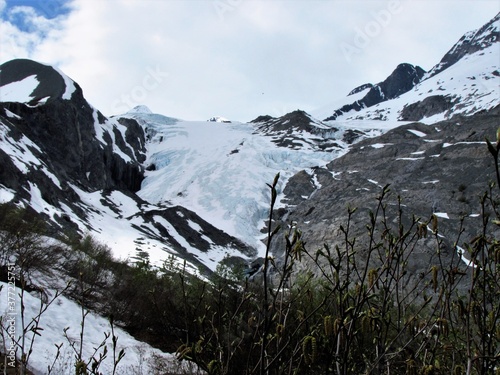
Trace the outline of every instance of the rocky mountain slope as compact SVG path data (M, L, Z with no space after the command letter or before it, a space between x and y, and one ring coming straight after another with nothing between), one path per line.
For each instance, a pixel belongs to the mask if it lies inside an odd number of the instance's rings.
M221 260L227 252L234 257L255 255L255 250L210 224L191 211L171 205L151 205L136 194L144 179L144 162L146 158L146 135L143 128L131 118L107 119L96 109L87 103L79 86L68 77L51 67L29 60L13 60L0 66L0 113L1 149L0 186L2 200L31 208L51 224L53 233L77 231L81 234L90 233L109 244L120 258L148 257L156 265L171 256L178 257L179 262L186 260L196 269L209 270L209 259Z
M54 236L91 234L111 248L114 255L132 261L141 260L160 266L165 260L196 274L209 275L222 262L228 264L254 263L256 271L265 249L263 242L270 199L267 184L280 172L275 220L284 227L295 226L300 229L306 249L312 252L327 244L332 248L341 243L339 228L349 223L360 260L365 256L367 224L383 189L388 186L391 193L384 200L388 227L397 228L417 223L432 231L431 216L439 229L442 260L453 262L462 270L472 266L460 246L475 239L488 212L482 212L480 198L495 178L495 166L484 139L495 140L500 116L500 76L499 19L499 15L479 30L467 33L428 74L417 66L401 63L389 77L377 84L365 84L354 89L347 97L312 114L297 110L280 117L260 116L250 123L230 122L220 116L207 121L186 121L153 113L143 106L108 119L87 102L79 85L56 68L26 59L9 61L0 66L0 202L25 207L48 223ZM418 240L406 267L411 277L418 277L435 262L436 242L425 237ZM79 311L73 302L62 297L48 314L56 322L69 312L75 318ZM60 327L52 326L44 332L42 345L50 346L60 338ZM283 251L284 238L281 234L273 244L272 252L277 264ZM139 344L120 330L120 339L128 348ZM134 366L143 354L128 354L126 366ZM36 313L38 299L27 298L28 311ZM105 320L93 316L91 326L104 327ZM36 367L45 368L46 360L38 354ZM90 346L98 345L98 332L94 332ZM311 265L305 258L299 267L311 270ZM358 208L353 217L349 217L348 208ZM146 350L150 356L159 352L148 346ZM76 328L80 321L73 318L69 324Z
M351 235L358 238L360 249L365 245L362 239L370 220L369 211L376 211L377 198L382 194L383 187L388 185L391 192L385 202L390 220L397 220L398 198L400 196L404 225L409 228L415 215L420 223L429 222L433 214L439 222L439 232L445 243L442 253L445 260L458 259L460 255L456 246L464 242L471 242L479 233L483 217L479 197L488 190L490 182L496 180L494 161L488 150L485 139L495 140L500 112L500 105L492 110L472 117L457 116L450 120L438 122L432 126L416 123L400 126L376 138L365 139L352 146L349 153L328 163L325 168L316 168L314 180L307 174L298 174L291 179L285 191L291 210L278 212L286 223L295 222L303 233L303 239L311 251L321 249L325 243L333 248L342 240L337 233L339 227L348 225L348 208L357 208ZM421 240L418 250L410 261L412 272L428 269L436 250L433 240ZM279 252L283 244L276 244L275 252ZM463 232L460 232L462 218L464 218Z
M427 135L442 127L440 136L452 138L458 128L470 133L477 116L496 116L499 97L500 76L498 38L499 15L479 30L466 34L429 73L409 64L400 64L390 76L376 85L368 84L359 87L325 111L311 114L298 110L277 118L262 116L249 123L205 121L185 121L151 113L145 106L108 119L86 101L78 84L56 69L30 60L13 60L0 66L0 119L1 139L0 196L2 201L30 207L52 224L53 231L76 231L81 234L91 233L112 247L119 257L131 259L146 257L156 265L173 256L179 262L186 260L193 270L208 272L224 259L247 262L263 254L262 240L269 199L266 185L280 171L279 208L297 220L301 214L312 215L311 207L320 212L313 198L337 187L339 173L349 174L352 185L342 187L339 202L357 202L352 195L367 188L366 181L376 181L381 184L415 180L411 187L423 205L444 212L457 210L436 208L442 196L426 191L443 179L443 170L453 170L454 164L422 164L413 152L425 154L432 143L406 130L402 125ZM462 184L452 178L459 174L452 172L445 188L457 192L458 186L466 186L468 193L477 187L469 179ZM454 128L441 123L433 127L409 122L421 120L430 125L444 119L465 125ZM430 161L449 151L443 142ZM323 241L327 234L316 235L312 222L305 230ZM370 195L362 194L367 200L358 204L365 207ZM427 175L412 174L422 169ZM416 188L425 185L425 193ZM358 181L356 176L370 176ZM363 160L355 158L366 153ZM344 163L341 169L336 163Z
M368 84L362 85L351 91L348 96L313 112L312 115L325 121L336 121L369 119L411 121L423 121L430 123L450 118L457 114L472 114L495 107L498 102L498 87L500 83L499 57L500 14L498 14L478 30L467 32L427 74L422 69L408 64L400 64L389 78L376 85Z

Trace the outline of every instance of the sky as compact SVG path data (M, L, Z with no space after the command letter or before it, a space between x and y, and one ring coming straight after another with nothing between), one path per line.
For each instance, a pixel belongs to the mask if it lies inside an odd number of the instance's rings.
M15 58L28 58L58 67L81 86L88 101L106 116L121 114L138 105L146 105L154 112L187 120L204 120L214 116L221 116L237 121L249 121L264 113L276 117L297 109L312 111L345 96L354 88L362 84L382 82L400 63L406 62L430 70L465 32L479 28L500 12L500 1L495 0L131 0L0 0L0 64Z

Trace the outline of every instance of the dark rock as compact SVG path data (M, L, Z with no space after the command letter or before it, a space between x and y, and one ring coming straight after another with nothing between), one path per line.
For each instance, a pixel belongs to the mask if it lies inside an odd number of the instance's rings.
M414 215L423 222L429 220L433 213L446 213L449 218L438 218L439 230L444 242L442 253L445 262L450 262L453 256L457 259L454 243L460 237L460 243L472 240L481 230L481 218L474 215L481 212L479 198L488 188L490 181L495 180L494 162L484 142L484 137L495 140L500 110L497 106L494 110L469 117L456 116L450 120L437 123L430 126L419 123L414 123L398 127L376 138L365 139L354 145L346 155L334 160L327 165L328 171L336 176L322 179L320 188L312 192L311 180L304 171L289 179L292 186L286 186L283 191L290 192L290 198L309 193L309 199L294 199L288 213L282 216L285 222L281 223L284 228L290 223L296 222L308 250L313 254L326 243L333 249L337 245L342 246L343 237L338 235L340 225L346 227L348 218L348 207L358 208L350 223L350 238L356 238L356 247L361 261L367 246L366 226L370 221L369 211L376 212L377 200L384 186L389 185L391 192L385 202L388 224L397 231L399 206L402 211L402 224L408 229ZM430 240L420 240L414 256L410 259L408 268L413 275L428 271L435 258L436 244ZM273 245L273 253L279 256L285 246L277 240ZM462 232L460 232L460 220L465 214L466 218ZM459 266L465 269L465 264L460 262ZM397 204L401 196L401 207Z
M359 86L349 92L348 96L353 95L360 92L373 87L373 84L369 83L368 83Z
M269 115L261 115L254 119L255 120L250 121L250 123L254 123L267 122L271 120L274 120L275 118Z
M426 117L445 112L451 109L455 103L454 102L451 97L447 96L437 95L427 97L421 101L414 103L408 105L404 107L398 120L407 121L418 121Z
M43 98L48 98L47 102L60 99L66 90L66 86L63 77L52 67L27 59L15 59L7 62L1 65L0 87L11 83L20 81L30 76L35 75L36 79L40 82L31 94L33 97L29 104L35 105ZM81 89L77 87L75 89L81 93Z
M359 92L367 88L371 87L367 94L363 98L352 103L344 105L340 108L333 110L333 114L323 121L331 121L345 113L352 111L359 111L364 108L370 107L380 103L397 97L412 89L421 80L425 73L423 69L418 66L414 66L410 64L404 63L398 66L384 81L375 85L367 84L360 86L349 93L349 95Z

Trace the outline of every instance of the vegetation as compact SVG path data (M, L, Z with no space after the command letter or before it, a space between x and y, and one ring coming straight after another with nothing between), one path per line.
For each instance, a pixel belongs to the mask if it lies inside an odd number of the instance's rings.
M482 221L475 238L465 243L461 238L465 221L461 222L453 248L448 248L440 235L438 217L413 218L408 222L402 198L392 196L388 185L383 188L367 218L365 238L352 236L352 227L359 214L356 208L347 208L348 220L337 229L335 246L324 245L322 249L307 249L297 226L281 228L272 220L279 174L269 187L271 196L267 249L261 273L249 278L240 270L221 266L209 280L202 280L169 262L157 269L145 261L129 264L113 260L109 250L89 237L79 241L69 241L72 251L63 250L62 245L40 246L41 234L24 228L28 211L2 206L1 239L2 277L4 281L8 259L14 260L22 291L29 289L36 272L55 272L54 263L62 266L57 270L75 282L59 289L82 305L82 330L80 342L70 342L77 358L75 374L98 374L99 358L98 349L91 359L83 359L81 351L86 310L92 309L113 318L112 323L124 327L137 337L168 351L176 351L179 360L194 362L208 374L466 374L500 374L500 241L495 235L500 224L499 199L500 175L498 171L499 138L496 143L486 142L495 162L497 178L479 199ZM415 274L410 268L423 242L433 241L436 250L427 270ZM272 240L284 235L285 247L283 256L275 260L270 252ZM18 356L25 369L28 365L30 350L20 338ZM23 335L40 334L36 320L23 324ZM44 298L40 291L40 317L53 299ZM115 368L125 353L114 352ZM395 217L387 208L395 200L397 209ZM112 333L113 348L116 348L116 336Z

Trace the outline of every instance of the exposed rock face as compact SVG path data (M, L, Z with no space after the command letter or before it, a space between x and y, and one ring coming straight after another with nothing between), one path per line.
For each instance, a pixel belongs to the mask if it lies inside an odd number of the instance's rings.
M366 226L369 222L369 210L375 211L378 197L385 185L390 184L391 194L385 202L390 226L397 226L398 196L402 198L403 223L408 229L413 215L427 222L433 213L438 214L439 232L443 237L445 245L441 254L448 260L457 256L454 243L459 238L459 245L474 238L481 229L479 197L487 190L489 182L495 179L494 163L484 141L485 136L494 141L500 112L500 106L493 111L471 117L458 117L429 126L417 122L396 128L377 138L363 140L352 147L348 153L309 175L303 172L290 180L293 185L284 189L288 203L297 206L286 213L280 212L282 218L288 223L295 221L302 232L306 247L313 253L327 243L332 249L343 240L338 234L340 225L347 226L347 207L358 208L351 222L351 236L356 238L361 260L364 255L362 250L366 244ZM418 249L410 260L409 271L415 274L426 271L435 260L436 243L422 238L418 244ZM460 218L465 215L464 232L460 235ZM283 248L283 244L276 242L274 250L277 255ZM321 174L320 189L314 189Z
M422 68L405 63L397 66L390 76L383 81L375 85L367 84L358 87L351 91L349 96L370 88L367 94L361 99L335 110L331 116L327 117L324 121L329 121L334 120L342 114L353 110L358 111L364 108L370 107L387 100L393 99L410 90L421 80L425 72Z
M0 67L1 72L0 77L0 87L11 83L20 81L30 76L35 76L39 83L31 95L34 98L27 104L36 105L42 99L48 97L47 102L54 101L61 98L66 90L66 86L64 78L53 67L41 64L32 60L24 59L15 59L2 64ZM81 94L81 89L77 84L76 91Z
M435 96L430 96L421 101L405 106L402 111L400 116L400 120L405 121L418 121L423 118L432 116L439 113L445 112L451 109L455 103L451 97L447 96L437 95L433 95Z
M351 144L366 134L361 131L355 131L342 129L326 124L312 117L307 113L301 110L296 110L278 118L267 116L260 116L251 122L255 124L257 134L258 133L273 137L273 142L282 147L286 147L294 149L300 149L304 147L309 147L314 150L331 151L337 151L343 149L346 144Z
M47 222L50 235L59 236L63 230L66 234L100 233L110 230L106 225L128 226L129 230L124 236L128 238L137 236L132 245L140 256L148 253L151 247L162 247L158 251L166 254L170 253L187 261L190 266L209 273L216 262L222 251L232 254L224 260L231 262L242 262L242 256L250 258L256 256L256 250L209 224L195 213L182 207L150 204L136 195L144 178L143 164L146 160L146 129L131 115L108 119L87 103L80 87L67 76L53 68L30 60L14 60L0 66L0 86L5 89L0 108L0 187L13 196L13 202L27 206ZM18 95L15 90L23 87L25 79L33 88L32 92ZM134 109L154 119L158 117L144 107ZM10 94L13 100L5 100Z
M367 83L359 86L352 90L351 91L348 95L348 96L353 95L359 92L361 92L367 89L369 89L373 87L373 84L369 83Z
M1 65L1 85L21 80L35 74L39 83L32 95L32 103L37 103L40 98L50 96L44 104L33 107L28 103L8 102L0 104L4 123L13 131L19 132L27 137L40 148L36 151L39 155L57 175L59 181L77 182L90 190L117 188L122 188L137 191L143 178L143 169L139 162L144 161L144 133L140 126L132 120L126 123L125 139L116 126L110 125L111 133L98 128L105 126L108 120L99 112L90 106L84 98L81 88L73 82L75 89L69 101L61 98L67 87L61 74L52 68L29 60L14 60ZM115 152L112 145L117 145L120 151L130 158L126 160ZM17 117L7 117L5 109L17 115ZM102 131L102 139L99 143L96 131ZM128 146L127 139L133 143Z

